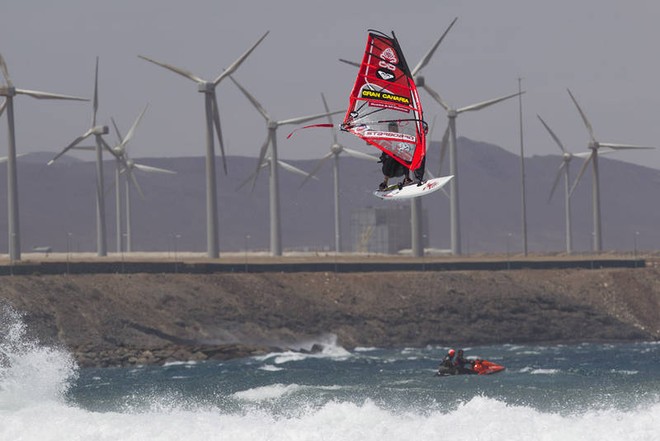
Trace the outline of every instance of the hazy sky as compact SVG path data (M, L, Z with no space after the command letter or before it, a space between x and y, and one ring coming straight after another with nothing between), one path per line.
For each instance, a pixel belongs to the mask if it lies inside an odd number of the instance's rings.
M660 122L658 117L660 64L656 45L660 42L660 3L656 0L569 0L537 1L528 0L312 1L112 0L3 0L0 10L0 52L5 56L15 87L92 97L95 56L100 56L99 122L109 125L111 115L126 132L145 104L151 104L130 147L132 156L204 156L204 99L193 82L138 58L138 53L179 66L212 80L269 29L271 33L234 75L277 120L323 112L320 93L324 92L333 111L346 108L356 69L337 61L338 57L360 61L368 28L396 32L410 66L415 65L455 17L459 20L423 72L429 84L457 108L517 91L519 77L523 77L525 145L527 156L558 154L558 150L535 116L540 113L572 152L584 151L589 137L565 89L570 88L589 117L600 141L660 146ZM21 96L15 100L18 152L48 151L57 152L90 126L91 103L43 101ZM266 134L265 122L230 81L223 81L217 89L224 137L229 155L256 156ZM518 101L512 100L479 112L460 115L457 126L459 136L494 143L518 153ZM316 158L326 153L332 136L325 130L309 130L286 141L291 126L278 129L279 153L282 158ZM427 122L438 116L433 138L440 139L446 125L445 111L421 91ZM611 154L614 158L660 168L660 150ZM0 155L6 154L6 119L0 120ZM370 149L349 135L342 135L342 142L366 151Z

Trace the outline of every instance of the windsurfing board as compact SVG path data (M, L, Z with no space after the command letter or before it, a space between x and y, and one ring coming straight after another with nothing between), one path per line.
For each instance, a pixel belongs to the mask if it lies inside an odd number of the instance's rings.
M430 194L439 190L453 178L453 175L430 179L426 181L420 186L415 183L401 187L400 189L398 185L390 186L388 189L375 191L374 194L378 198L386 200L405 200Z

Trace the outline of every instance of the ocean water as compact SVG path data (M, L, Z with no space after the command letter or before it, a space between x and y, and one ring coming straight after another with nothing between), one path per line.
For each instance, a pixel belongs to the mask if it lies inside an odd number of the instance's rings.
M27 338L27 329L17 313L4 311L0 318L0 440L184 440L342 440L437 440L446 437L481 440L660 440L660 343L551 345L501 345L465 348L467 356L486 358L507 366L504 372L488 376L434 377L434 371L447 348L439 347L393 349L359 348L350 352L337 345L330 336L325 338L325 350L319 354L282 353L225 362L213 361L127 368L80 369L65 349L47 346Z

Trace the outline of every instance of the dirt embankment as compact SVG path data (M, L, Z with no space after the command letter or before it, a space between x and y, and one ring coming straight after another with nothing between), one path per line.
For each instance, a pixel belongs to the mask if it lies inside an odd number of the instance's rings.
M360 273L304 273L218 274L208 275L168 274L25 276L4 277L0 286L0 302L8 303L23 314L28 327L41 341L62 343L72 351L82 365L119 365L157 363L178 360L237 357L292 347L326 334L335 334L344 347L365 346L393 347L435 344L471 344L660 339L660 270L653 268L637 269L484 271Z

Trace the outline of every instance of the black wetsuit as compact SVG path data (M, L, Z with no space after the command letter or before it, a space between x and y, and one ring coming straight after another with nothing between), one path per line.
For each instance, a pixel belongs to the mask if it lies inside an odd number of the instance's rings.
M409 169L391 156L383 152L380 157L380 163L382 163L382 173L387 178L391 178L404 176L405 178L409 179ZM419 167L413 171L416 181L419 183L423 181L425 170L425 157L424 157Z
M476 374L476 372L470 368L472 365L470 361L466 359L461 355L456 355L456 356L453 362L455 368L458 374Z

